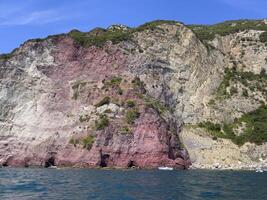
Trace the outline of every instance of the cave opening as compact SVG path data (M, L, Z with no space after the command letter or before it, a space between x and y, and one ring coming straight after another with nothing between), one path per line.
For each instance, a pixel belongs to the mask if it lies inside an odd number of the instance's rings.
M2 166L4 167L8 167L8 162L7 161L3 163Z
M55 158L53 157L51 157L45 161L45 166L43 167L48 168L52 166L55 166Z
M129 161L128 165L126 166L129 168L136 168L137 166L135 162L133 161Z
M100 167L107 167L108 165L108 163L110 156L109 154L103 154L105 155L101 155L101 160Z

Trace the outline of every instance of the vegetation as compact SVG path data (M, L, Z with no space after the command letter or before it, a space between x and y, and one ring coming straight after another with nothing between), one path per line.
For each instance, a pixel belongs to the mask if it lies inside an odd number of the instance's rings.
M248 87L253 91L257 89L257 90L262 92L267 95L267 89L266 91L267 83L267 75L264 70L259 74L255 74L251 72L247 72L237 71L236 68L226 68L224 78L217 91L217 96L220 98L228 98L232 95L238 93L238 89L232 86L230 89L230 94L227 90L228 87L230 87L230 83L235 83L239 82L243 84L246 87L250 86ZM247 96L248 95L247 91L243 91L243 96Z
M94 137L89 135L90 136L87 136L83 138L82 139L83 148L86 148L84 149L90 150L92 147L95 140L95 138Z
M95 129L98 130L102 130L108 126L109 126L109 120L107 116L105 115L101 115L99 119L95 121Z
M158 112L160 114L164 113L164 112L168 111L168 108L159 101L152 97L148 96L146 97L145 98L145 104L148 108L152 108Z
M240 118L234 121L233 123L229 124L215 124L211 122L203 122L198 124L198 126L207 130L213 137L230 139L235 143L239 145L243 145L244 143L249 142L254 143L259 145L263 143L267 142L267 107L266 105L262 105L256 110L252 112L245 114ZM245 127L243 131L240 135L236 135L234 132L234 128L238 128L241 124L245 124Z
M120 131L121 134L124 135L132 134L132 132L130 128L126 126L125 126L121 128Z
M267 45L267 31L262 33L261 33L260 37L260 41L263 43L266 43Z
M177 22L175 21L161 20L157 20L145 24L140 26L139 27L126 30L122 30L116 29L108 30L102 29L98 31L98 34L95 34L94 31L89 32L81 32L77 30L74 30L67 34L72 38L80 45L84 47L94 46L101 47L108 41L110 41L114 44L116 44L123 41L127 41L131 40L133 33L138 32L144 31L150 29L148 30L153 30L158 26L162 24L177 24Z
M105 89L111 87L116 87L120 85L122 81L122 78L120 77L113 77L108 81L104 82L104 85L102 89Z
M12 58L13 55L11 53L9 54L0 54L0 60L7 60L11 58Z
M118 30L108 31L110 30L105 31L101 34L95 35L89 33L77 31L78 30L74 31L71 31L68 35L80 45L84 47L94 46L101 47L108 41L110 41L114 44L116 44L122 41L125 41L130 39L131 37L131 35L129 31L124 31Z
M228 21L221 23L213 25L189 25L188 27L192 29L195 32L199 39L203 41L208 40L212 40L214 39L216 34L223 36L224 36L238 32L248 30L258 30L267 31L267 25L261 20L239 20L235 21ZM261 40L263 39L263 42L266 36L263 35Z
M135 107L135 102L133 100L129 100L126 102L127 106L127 107L131 108Z
M104 98L94 106L99 107L100 107L106 104L109 104L111 102L111 98L109 97L104 97Z
M111 88L117 90L118 94L121 95L123 94L123 90L120 87L120 85L123 79L120 77L114 77L109 80L104 82L104 86L101 88L103 89L107 90L106 91L110 89L108 88Z
M143 94L146 92L144 83L141 81L139 77L135 77L132 81L132 85L134 89L138 92L142 93Z
M135 120L139 118L140 114L137 108L129 110L128 110L125 115L126 119L126 122L129 124L134 124Z
M177 21L167 20L154 20L156 21L149 22L142 25L136 28L135 31L139 31L139 32L147 30L153 30L159 26L163 24L168 24L173 25L177 24Z

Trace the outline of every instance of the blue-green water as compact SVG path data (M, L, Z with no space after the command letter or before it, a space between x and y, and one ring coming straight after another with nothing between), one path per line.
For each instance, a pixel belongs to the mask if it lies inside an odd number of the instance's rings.
M48 169L16 169L2 168L0 171L0 199L16 200L33 199L42 199L57 200L66 199L72 200L87 199L110 200L131 200L135 199L142 200L210 200L267 200L267 173L243 172L221 171L201 171L197 170L193 171L145 171L92 170L80 169L66 169L62 170Z

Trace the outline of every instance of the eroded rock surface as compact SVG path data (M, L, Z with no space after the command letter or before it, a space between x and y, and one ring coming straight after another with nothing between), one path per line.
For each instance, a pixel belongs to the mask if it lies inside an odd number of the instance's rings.
M224 79L225 68L233 68L233 60L243 62L236 67L258 74L265 68L266 46L259 42L261 52L254 52L252 47L245 48L240 38L252 37L257 39L262 31L241 32L222 37L218 36L209 44L212 48L198 38L192 30L180 23L161 23L134 31L117 25L110 29L93 30L89 35L96 37L109 31L129 31L131 38L113 42L108 40L99 46L94 44L82 45L69 34L60 35L41 40L33 40L25 43L8 57L0 60L0 164L6 166L41 166L48 167L52 165L83 167L130 167L153 168L160 166L168 166L180 169L186 169L191 165L190 156L196 167L217 162L213 155L208 155L210 159L203 159L202 151L195 151L191 143L199 143L200 149L212 149L211 154L220 154L221 148L215 148L213 142L202 140L196 129L184 129L185 124L195 125L206 120L221 122L226 118L230 121L244 113L257 109L266 99L265 93L255 91L258 101L253 97L247 97L237 94L233 97L221 100L216 100L216 92ZM238 152L243 151L247 162L255 157L248 157L249 151L244 151L238 146L227 140ZM217 161L231 166L227 159ZM233 159L243 162L238 155ZM259 148L258 152L262 153L266 148ZM244 51L241 59L239 51ZM206 133L205 137L213 138ZM71 33L77 34L77 30ZM241 88L240 84L234 83Z

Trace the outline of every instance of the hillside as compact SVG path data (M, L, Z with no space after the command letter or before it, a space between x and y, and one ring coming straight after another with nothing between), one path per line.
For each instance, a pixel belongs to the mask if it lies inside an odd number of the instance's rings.
M119 25L114 25L106 29L98 28L88 32L73 30L65 34L56 35L41 39L29 40L9 54L0 54L0 164L4 166L39 166L48 167L52 165L80 167L129 167L152 168L160 166L170 166L178 169L197 168L210 168L249 169L267 165L267 43L267 20L240 20L226 22L214 25L187 25L173 21L154 21L135 28Z

